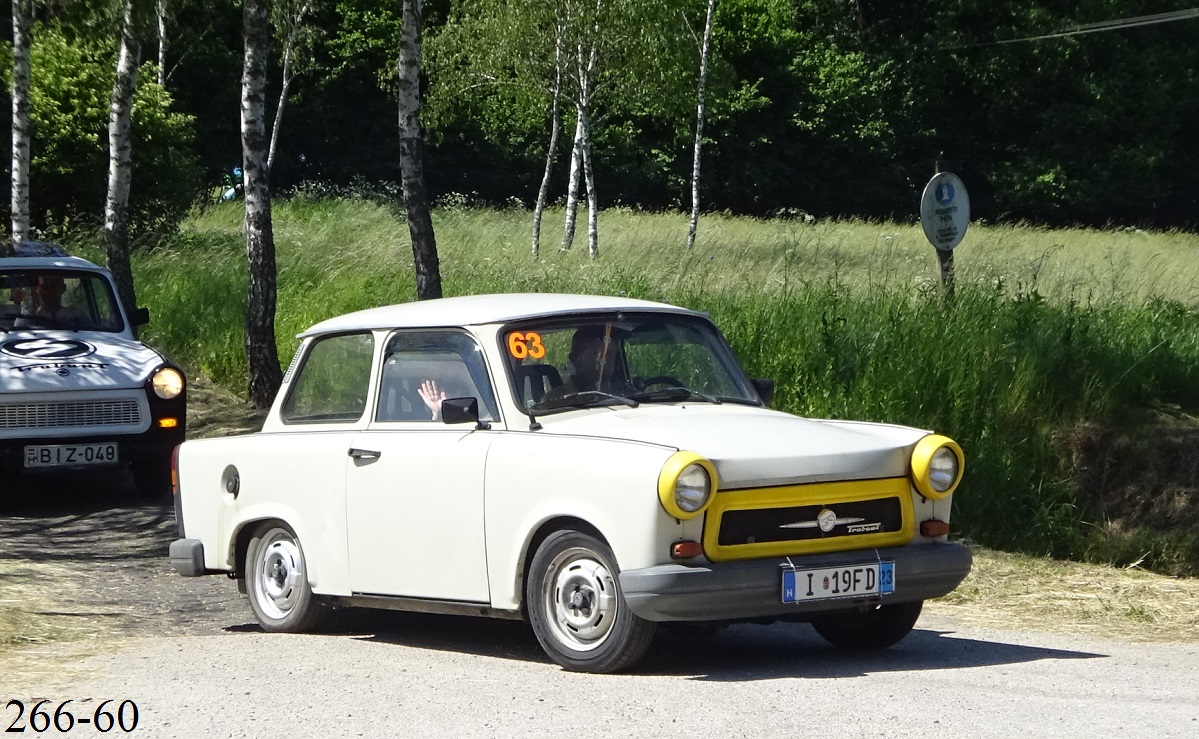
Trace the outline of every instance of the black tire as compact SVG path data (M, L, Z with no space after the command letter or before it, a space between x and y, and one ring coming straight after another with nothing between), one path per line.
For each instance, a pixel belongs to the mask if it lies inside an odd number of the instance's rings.
M880 650L896 644L911 632L922 611L923 601L911 602L878 606L846 612L813 620L812 625L821 636L837 647L854 650Z
M540 545L531 563L525 589L526 606L532 628L541 646L551 659L568 670L595 673L611 673L629 668L643 656L653 640L656 625L636 616L629 608L620 589L618 568L612 551L604 542L581 532L566 530L553 533Z
M308 582L306 562L299 540L289 528L280 524L266 524L259 528L249 543L245 564L246 591L255 617L265 631L291 633L310 631L316 628L325 615L326 609L313 593Z

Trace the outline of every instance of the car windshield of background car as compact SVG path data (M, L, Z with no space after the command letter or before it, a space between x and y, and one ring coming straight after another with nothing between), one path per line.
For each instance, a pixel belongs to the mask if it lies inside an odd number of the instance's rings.
M0 328L34 330L61 329L121 332L124 325L109 283L99 275L83 272L56 270L15 270L0 272Z

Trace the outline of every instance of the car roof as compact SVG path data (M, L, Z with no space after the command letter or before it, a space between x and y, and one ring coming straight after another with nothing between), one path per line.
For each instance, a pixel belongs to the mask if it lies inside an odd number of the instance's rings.
M22 257L0 258L0 269L43 269L50 268L95 271L106 271L89 261L79 257L67 256L50 256L48 257Z
M512 293L453 297L386 306L349 313L320 322L300 334L300 339L312 335L364 329L385 329L403 327L447 327L501 323L524 319L576 313L615 311L651 311L703 316L703 313L663 303L622 297L545 293Z

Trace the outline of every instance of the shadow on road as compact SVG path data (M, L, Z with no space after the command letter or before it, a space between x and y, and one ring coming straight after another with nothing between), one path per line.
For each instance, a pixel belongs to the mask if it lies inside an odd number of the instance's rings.
M957 637L951 632L917 629L896 647L878 652L850 652L827 645L808 624L780 624L733 626L706 640L678 639L662 628L650 650L633 672L637 674L672 676L708 681L745 681L785 678L849 678L890 671L913 671L1008 665L1043 660L1100 659L1108 655ZM478 618L349 609L341 609L325 632L380 644L472 654L492 658L549 663L530 629L524 622ZM260 631L256 626L238 626L225 631Z

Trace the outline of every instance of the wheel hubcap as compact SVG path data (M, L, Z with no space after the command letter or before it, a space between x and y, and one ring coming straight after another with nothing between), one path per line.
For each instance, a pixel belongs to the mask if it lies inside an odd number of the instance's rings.
M297 544L289 538L275 538L264 547L256 584L259 595L258 602L263 611L271 618L280 619L288 615L299 598L304 575L302 555Z
M618 601L615 581L611 573L591 552L584 550L568 550L557 557L547 571L543 587L543 592L552 632L566 646L575 651L590 651L602 645L611 631L618 611Z

